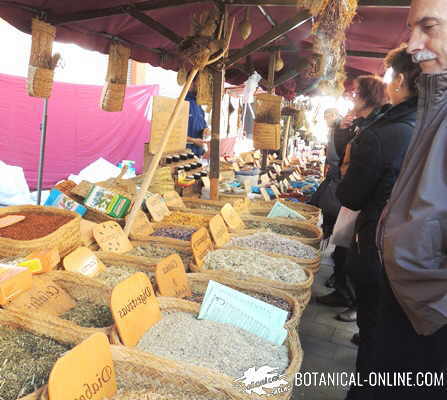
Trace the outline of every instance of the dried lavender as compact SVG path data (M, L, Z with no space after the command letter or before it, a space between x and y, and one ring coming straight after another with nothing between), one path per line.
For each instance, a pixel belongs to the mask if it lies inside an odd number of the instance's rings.
M300 265L288 259L268 256L259 251L253 250L219 249L208 253L205 259L204 268L212 270L226 270L245 274L248 276L253 276L291 284L295 284L307 280L307 276Z
M159 244L149 243L145 243L144 245L136 247L125 255L141 256L145 257L158 258L164 258L172 254L177 253L181 258L184 264L186 270L188 270L189 266L192 262L192 253L190 252L179 250L175 248L167 247L163 246Z
M228 324L224 324L206 320L198 320L195 315L189 313L173 311L163 313L163 318L158 323L145 333L138 344L137 348L164 358L188 363L207 368L235 378L242 376L246 370L255 366L259 367L266 365L284 372L289 362L287 345L277 346L251 333Z
M169 227L161 227L155 230L155 231L152 235L152 236L156 236L167 237L177 239L179 240L190 241L191 239L192 234L197 230L195 229L183 227L175 227L171 226Z
M33 392L47 383L49 375L54 364L59 357L65 352L69 350L71 346L59 343L53 339L43 336L36 335L20 329L5 327L0 327L0 399L5 400L15 400Z
M82 327L101 328L108 327L114 324L113 316L112 316L110 308L106 305L97 304L85 299L78 299L76 305L76 306L60 316L63 319L69 320Z
M133 275L137 272L144 272L149 278L153 278L153 274L148 271L145 271L136 267L123 265L107 265L106 270L97 275L94 279L98 281L111 288L115 287L117 284Z
M227 246L233 246L245 248L250 248L273 253L305 259L313 259L317 257L318 253L316 249L308 245L302 243L298 241L286 238L274 233L268 232L259 232L254 234L246 236L234 237Z
M315 233L311 230L304 227L295 226L287 225L279 223L259 221L247 220L249 221L244 221L247 229L266 229L276 233L291 236L306 238L315 238Z

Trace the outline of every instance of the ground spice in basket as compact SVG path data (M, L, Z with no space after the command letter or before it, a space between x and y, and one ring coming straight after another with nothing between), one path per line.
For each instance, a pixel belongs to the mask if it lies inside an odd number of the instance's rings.
M69 350L71 346L59 343L53 339L43 336L36 335L20 329L5 327L0 327L0 399L5 400L15 400L33 392L47 383L49 375L54 364L59 357L65 352Z
M59 215L55 214L53 215L41 213L19 212L21 213L10 213L1 215L1 217L9 215L22 215L26 217L23 221L17 223L0 229L0 237L2 237L17 240L32 240L44 237L52 233L73 219L73 216Z
M271 280L291 284L296 284L307 280L307 275L299 264L288 259L268 256L261 252L254 250L221 249L209 252L205 258L204 268L211 270L227 270L233 272L242 273L248 276L253 276Z
M166 247L159 244L147 243L143 244L145 245L134 247L136 248L125 254L127 255L140 256L144 257L157 258L164 258L172 254L176 253L180 256L186 269L188 272L189 266L192 262L192 253L190 252L182 251L175 248Z
M89 328L101 328L108 327L114 324L114 320L109 307L106 305L97 304L85 299L80 299L76 301L76 306L59 317L71 321L82 327Z
M316 249L308 245L302 243L296 240L286 238L271 232L259 232L254 234L245 236L235 237L231 240L227 246L232 246L246 248L257 249L257 250L305 259L313 259L317 257L318 253Z
M270 304L288 312L289 313L287 318L290 318L291 312L291 307L289 303L285 300L278 297L262 293L249 291L250 290L245 290L237 288L238 291L248 295L264 302ZM203 300L205 293L193 292L192 296L185 297L184 300L192 301L201 304Z
M198 320L196 315L185 312L174 311L163 313L163 317L160 321L144 334L137 346L139 349L167 359L184 362L207 368L219 373L236 378L241 377L247 369L257 366L267 365L273 368L278 368L279 372L283 372L289 364L288 349L285 345L277 346L253 334L228 324L223 324L205 320Z
M94 279L98 281L111 288L114 288L117 284L133 275L137 272L144 272L152 280L154 285L155 280L154 275L147 271L143 271L135 267L122 265L107 265L107 269L92 279Z
M309 230L303 227L293 226L277 223L272 223L260 221L255 221L247 220L249 221L244 221L247 229L266 229L278 234L280 234L305 238L315 238L315 233L311 230Z
M191 239L192 234L197 230L193 228L179 227L174 227L170 226L168 227L161 227L157 228L153 234L150 236L156 236L165 237L186 241L190 241Z
M171 214L163 219L163 223L178 225L184 225L199 228L208 226L210 220L213 216L209 216L194 214L179 212L172 212Z

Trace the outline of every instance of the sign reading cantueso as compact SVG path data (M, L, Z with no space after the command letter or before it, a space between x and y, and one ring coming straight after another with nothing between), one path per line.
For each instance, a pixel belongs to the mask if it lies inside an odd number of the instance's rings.
M76 306L75 301L71 298L69 294L53 281L43 275L44 276L34 276L31 289L21 294L4 307L9 309L35 313L36 312L47 313L56 316L63 314Z
M48 396L49 400L69 399L78 400L101 400L105 398L112 398L115 394L117 390L116 377L110 346L107 336L103 333L98 332L92 335L57 360L50 374L48 385ZM74 374L73 372L73 366L79 366Z
M235 231L244 229L245 225L239 215L234 209L231 204L228 203L223 206L221 210L221 214L225 222L231 230Z
M145 213L141 210L137 210L136 216L133 224L132 225L131 230L129 234L130 239L135 240L146 240L154 231L153 227ZM130 215L126 216L126 221L129 219Z
M159 293L161 296L182 298L187 296L191 296L191 290L182 260L178 254L172 254L161 261L156 267L155 276Z
M197 266L201 267L203 265L205 256L208 252L213 250L212 242L207 229L203 227L198 230L192 235L191 240L191 244L193 256L195 262Z
M217 247L222 247L230 241L230 236L227 228L223 219L219 214L210 219L209 226L212 238L214 241Z
M75 272L92 278L105 270L105 266L96 256L91 250L85 247L79 247L71 253L64 258L63 263L65 270Z
M155 194L147 199L146 198L145 204L152 218L155 222L159 222L163 220L164 217L170 215L170 212L166 205L166 204L162 197L158 194Z
M166 203L167 207L180 207L184 208L185 206L183 200L180 196L176 191L170 191L163 194L163 197Z
M121 254L130 251L133 247L128 238L121 227L117 222L112 221L108 221L97 225L93 230L93 233L96 241L102 250Z
M121 341L126 346L135 346L141 338L145 332L158 322L161 318L160 307L149 278L143 272L138 272L122 282L121 282L113 289L111 297L111 309Z

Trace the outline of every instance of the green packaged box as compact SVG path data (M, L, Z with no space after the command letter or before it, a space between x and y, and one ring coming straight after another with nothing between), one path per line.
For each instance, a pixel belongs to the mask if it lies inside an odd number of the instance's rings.
M121 218L125 216L131 204L131 201L125 197L115 193L108 189L104 188L100 186L94 185L85 200L84 204L101 212L116 218Z

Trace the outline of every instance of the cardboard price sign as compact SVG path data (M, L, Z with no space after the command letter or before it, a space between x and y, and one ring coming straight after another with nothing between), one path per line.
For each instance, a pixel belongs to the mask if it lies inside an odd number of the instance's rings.
M153 227L145 213L141 210L138 210L133 224L130 232L129 237L133 240L146 240L154 231ZM127 221L130 215L126 216L126 221Z
M211 219L209 223L209 227L211 234L212 238L214 241L217 247L222 247L230 241L230 236L227 228L223 219L220 215L216 215Z
M158 222L162 221L165 217L170 215L170 212L165 202L159 194L155 194L147 199L146 199L145 203L149 213L154 221Z
M208 177L202 177L201 180L203 184L206 189L210 189L210 178Z
M98 224L87 220L81 219L80 225L81 237L81 241L83 245L87 247L88 246L95 243L95 240L93 232L94 229L97 225Z
M271 188L276 198L280 198L280 191L279 191L277 186L275 185L271 185Z
M191 243L192 251L195 263L200 267L203 265L204 259L208 252L213 250L213 247L211 239L206 228L201 228L192 235L191 239Z
M184 208L185 206L183 200L180 196L176 191L170 191L163 194L163 197L166 203L167 207L180 207Z
M91 250L85 247L80 247L65 257L63 261L64 268L68 271L79 273L92 278L102 272L106 269L105 265L101 262Z
M192 294L188 279L185 270L183 262L178 254L172 254L161 261L156 267L155 276L159 293L162 296L182 298L187 296L191 296Z
M11 215L4 217L0 218L0 228L2 228L15 224L24 220L25 218L25 216L15 215Z
M261 188L260 191L265 201L271 201L270 196L265 188Z
M145 332L158 322L161 318L160 307L149 278L143 272L138 272L127 279L121 282L113 289L111 299L111 309L121 341L126 346L135 346L139 341Z
M109 342L107 336L103 333L95 333L57 360L50 374L48 385L48 394L49 400L70 399L78 399L101 400L105 398L112 398L115 394L117 390L116 375ZM73 366L80 366L74 374L73 372Z
M113 252L121 254L130 251L133 247L128 238L121 227L117 222L112 221L108 221L97 225L93 230L93 233L96 241L100 247L104 251Z
M234 209L231 204L228 203L223 206L221 210L221 214L225 222L231 230L240 230L245 229L245 225L241 218L240 217Z
M40 312L58 316L68 311L77 305L76 304L69 294L53 281L45 276L34 276L31 289L21 294L8 304L5 308L21 311L32 312Z
M5 305L14 298L24 292L28 290L32 287L32 274L30 270L26 268L18 267L13 267L9 265L0 264L0 305Z
M261 180L261 184L263 184L264 185L269 183L270 181L269 176L266 174L262 174L260 178Z

